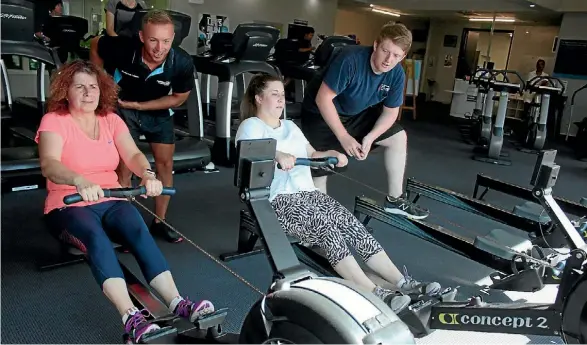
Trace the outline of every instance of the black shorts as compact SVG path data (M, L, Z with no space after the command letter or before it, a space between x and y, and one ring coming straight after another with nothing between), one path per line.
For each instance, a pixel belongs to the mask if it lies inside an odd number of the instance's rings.
M335 135L323 118L321 114L319 114L302 110L301 115L301 119L302 131L312 146L319 151L336 150L344 153L344 151ZM383 105L379 104L371 107L354 116L340 116L340 120L347 131L352 136L360 143L367 134L372 130L383 110ZM389 129L377 138L374 142L375 143L388 138L404 130L402 126L396 121ZM319 169L312 169L312 176L321 176L330 175L327 171ZM346 169L335 168L338 172ZM375 149L377 145L373 144Z
M131 109L119 108L118 109L118 113L125 122L135 142L138 142L141 135L145 136L146 142L152 143L171 144L175 144L175 134L173 116L170 116L166 111L151 113Z

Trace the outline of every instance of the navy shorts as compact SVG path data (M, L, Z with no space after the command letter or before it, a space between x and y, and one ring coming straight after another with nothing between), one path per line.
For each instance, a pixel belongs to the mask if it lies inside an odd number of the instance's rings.
M170 115L168 111L147 112L138 110L121 108L118 108L118 113L125 122L135 142L138 142L141 135L144 135L147 142L150 143L173 144L175 143L175 133L173 116Z
M302 110L301 115L301 126L302 131L312 146L319 151L335 150L344 153L344 151L335 135L323 118L321 114ZM379 104L371 107L356 115L352 116L347 116L341 115L340 119L347 132L352 136L360 143L367 134L373 129L383 110L383 105ZM388 138L404 130L402 126L396 121L389 129L377 138L374 142L378 142ZM316 177L330 175L330 172L320 169L312 169L312 175ZM338 171L344 171L346 168L334 168Z

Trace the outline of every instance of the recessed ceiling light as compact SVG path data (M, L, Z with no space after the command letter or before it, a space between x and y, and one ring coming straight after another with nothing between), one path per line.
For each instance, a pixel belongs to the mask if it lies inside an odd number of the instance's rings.
M535 4L530 4L531 9L532 8L535 7Z

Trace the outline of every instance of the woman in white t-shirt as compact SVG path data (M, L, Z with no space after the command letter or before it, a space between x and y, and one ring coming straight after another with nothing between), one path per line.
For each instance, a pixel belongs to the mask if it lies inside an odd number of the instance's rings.
M439 283L422 284L407 275L402 275L389 258L382 247L351 212L335 200L317 189L313 183L309 166L295 166L295 158L313 158L334 157L338 158L337 166L342 167L349 162L344 154L332 150L323 152L315 151L295 122L280 119L285 105L284 86L279 78L265 74L259 74L251 80L241 104L241 123L236 135L236 141L266 138L272 138L277 140L276 162L280 164L281 169L276 168L274 177L270 189L270 201L286 234L308 244L318 246L325 251L328 261L340 276L353 282L373 293L383 300L397 313L407 307L411 301L410 297L402 294L437 294L441 288ZM347 243L355 249L369 268L397 287L400 293L377 286L365 274L349 250Z

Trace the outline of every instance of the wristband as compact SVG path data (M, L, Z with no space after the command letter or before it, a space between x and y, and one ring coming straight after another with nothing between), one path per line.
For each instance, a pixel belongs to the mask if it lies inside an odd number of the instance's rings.
M147 175L154 177L156 177L156 173L153 170L149 169L145 169L145 171L144 171L142 176L143 178Z

